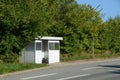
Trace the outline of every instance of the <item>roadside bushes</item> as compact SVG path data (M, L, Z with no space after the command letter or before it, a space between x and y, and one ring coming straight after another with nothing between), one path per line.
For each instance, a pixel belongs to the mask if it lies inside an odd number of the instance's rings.
M2 55L0 55L0 63L18 63L19 61L19 55L11 53L12 54L7 54L9 53Z

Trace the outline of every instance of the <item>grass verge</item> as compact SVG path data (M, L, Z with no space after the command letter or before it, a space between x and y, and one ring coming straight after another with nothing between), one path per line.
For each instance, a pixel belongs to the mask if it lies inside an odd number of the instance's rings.
M88 53L81 53L79 54L61 54L61 60L62 62L71 61L80 60L84 60L88 59L86 60L93 59L104 59L115 58L120 57L120 53L114 54L116 53L109 53L99 54L95 54L95 58L93 58L92 54Z
M46 64L14 64L6 63L2 63L4 64L0 64L0 74L5 74L6 73L18 71L30 69L38 68L43 67L48 65Z

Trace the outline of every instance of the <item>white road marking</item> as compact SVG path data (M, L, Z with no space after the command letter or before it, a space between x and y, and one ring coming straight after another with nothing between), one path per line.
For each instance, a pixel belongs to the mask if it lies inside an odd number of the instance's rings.
M87 70L94 69L103 68L101 67L92 67L88 68L84 68L80 70Z
M78 75L69 77L58 79L55 80L63 80L74 79L75 78L88 76L91 74L82 74L84 75Z
M58 74L59 73L50 73L52 74L47 74L36 76L28 77L20 79L22 80L27 80L37 78L43 77L50 76Z

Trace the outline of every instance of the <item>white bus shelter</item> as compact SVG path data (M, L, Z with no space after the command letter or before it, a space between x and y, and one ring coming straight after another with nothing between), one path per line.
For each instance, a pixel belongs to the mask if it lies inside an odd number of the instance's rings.
M37 37L39 38L35 38L35 40L27 45L22 52L20 59L20 62L23 63L38 63L36 64L46 63L50 64L53 63L60 62L60 40L64 40L63 39L62 37Z

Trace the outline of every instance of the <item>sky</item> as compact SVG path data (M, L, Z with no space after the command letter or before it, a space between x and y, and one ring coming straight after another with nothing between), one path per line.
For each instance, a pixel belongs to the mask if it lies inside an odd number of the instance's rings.
M105 21L111 17L114 18L116 16L120 15L120 0L76 0L78 4L84 4L88 5L88 4L92 5L93 8L95 8L99 5L100 5L98 9L99 10L101 10L101 14L103 14L103 18L102 16L103 21Z

